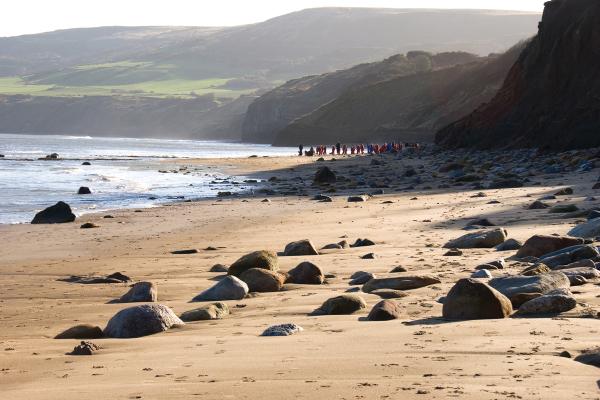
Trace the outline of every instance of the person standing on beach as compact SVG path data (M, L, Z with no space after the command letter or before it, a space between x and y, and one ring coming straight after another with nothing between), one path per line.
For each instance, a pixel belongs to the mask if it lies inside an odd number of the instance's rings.
M303 145L301 145L303 144L299 145L299 156L302 156L303 154Z

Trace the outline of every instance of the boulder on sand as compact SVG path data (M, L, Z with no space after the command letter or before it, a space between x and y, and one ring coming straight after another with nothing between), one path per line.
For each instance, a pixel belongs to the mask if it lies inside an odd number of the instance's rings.
M568 232L569 236L580 238L594 238L600 235L600 218L596 218L590 220L575 227Z
M509 299L501 293L484 283L474 279L460 279L452 288L446 297L443 306L443 318L451 320L497 319L509 317L513 311L512 305Z
M583 239L571 237L563 236L539 235L534 235L526 241L518 251L516 257L520 258L529 257L527 256L539 257L558 250L583 243Z
M252 268L260 268L274 271L278 271L278 257L274 252L266 250L261 250L246 254L232 264L231 265L228 270L228 274L231 275L238 276L245 271Z
M297 266L289 271L288 272L288 278L287 282L297 284L312 284L319 285L323 283L325 278L323 273L321 269L316 265L310 262L302 262Z
M279 273L264 269L258 268L252 268L242 273L239 279L246 283L250 292L276 292L282 289L285 277Z
M102 329L98 326L87 324L80 324L67 329L59 334L55 336L55 339L95 339L103 337L103 333Z
M396 301L390 300L382 300L374 306L366 318L370 321L387 321L399 318L401 313L401 309Z
M600 368L600 348L596 349L594 349L585 351L580 355L575 358L575 361L588 365L594 366Z
M316 312L331 315L344 315L351 314L360 310L366 308L367 304L362 297L354 295L345 294L326 300Z
M375 290L382 289L407 290L416 289L434 284L442 283L441 281L435 277L422 275L424 276L409 276L386 278L380 278L372 279L363 285L362 292L369 293Z
M528 301L524 303L519 307L518 312L519 315L541 314L556 314L568 311L576 307L577 301L572 296L570 292L566 289L560 289L551 291L546 294Z
M79 345L75 346L72 352L67 354L72 355L74 355L78 356L83 355L94 355L97 351L101 349L100 346L88 341L81 341Z
M87 188L83 186L79 188L77 194L80 195L84 195L91 194L91 191L88 186Z
M549 273L532 276L513 276L497 278L488 281L489 285L503 294L510 299L514 307L518 307L526 301L532 298L540 296L556 289L567 289L571 286L568 277L563 273L554 271Z
M37 213L31 222L31 224L47 224L66 223L75 221L76 217L72 212L69 205L61 201L60 201L54 205L43 210Z
M157 302L157 287L154 283L150 282L136 282L130 289L130 290L117 301L123 303L140 302Z
M358 271L351 275L351 280L348 285L362 285L371 280L376 278L376 276L372 273L364 271Z
M212 301L235 300L241 300L248 294L249 290L248 286L245 282L234 276L229 275L210 288L202 292L191 300L194 301Z
M191 310L187 311L181 314L180 319L186 322L205 320L219 320L230 314L229 308L226 303L221 302L218 302L210 304Z
M325 166L324 167L320 167L317 171L314 178L314 183L317 184L324 184L335 183L336 181L336 176L334 172L329 168Z
M169 307L159 304L145 304L124 309L120 311L111 318L104 330L104 336L112 338L133 338L145 336L165 331L173 327L186 325Z
M505 229L501 228L494 229L483 230L467 234L448 242L444 246L444 248L455 248L459 249L478 248L491 248L501 244L507 239L507 233Z
M547 265L552 269L562 265L570 264L581 260L590 259L597 257L600 255L597 248L593 245L576 245L553 252L540 257L540 261Z
M320 255L310 240L305 239L298 241L292 242L286 245L284 251L283 256L309 256Z

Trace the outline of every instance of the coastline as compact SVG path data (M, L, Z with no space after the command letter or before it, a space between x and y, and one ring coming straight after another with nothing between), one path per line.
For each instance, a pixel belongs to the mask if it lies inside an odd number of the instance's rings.
M386 168L371 165L372 156L321 162L304 156L183 161L190 164L202 163L252 178L278 177L271 185L275 193L181 202L143 210L112 210L113 219L104 219L102 214L88 214L73 223L56 225L1 225L0 272L0 314L4 327L0 332L3 394L12 399L148 398L177 399L198 395L208 399L237 398L350 398L358 393L366 398L392 397L473 399L515 397L595 399L597 395L597 369L557 355L563 350L576 354L597 344L597 319L580 317L585 307L557 318L516 318L448 323L440 320L442 306L438 302L459 278L468 276L477 264L515 254L485 249L466 250L461 257L444 257L443 243L462 234L465 221L486 216L507 229L510 237L523 241L534 234L565 234L580 218L557 218L544 210L526 211L528 203L567 184L575 189L574 195L556 202L585 204L585 198L594 195L595 172L552 175L540 185L506 189L430 188L409 188L408 178L363 203L347 203L346 195L368 190L343 181L332 195L332 204L309 200L319 189L310 185L316 168L325 164L346 178L362 171L373 182L425 163L417 158L399 160L380 156ZM121 271L137 281L148 280L157 283L159 301L179 313L196 307L189 299L213 284L220 274L208 272L213 263L230 264L246 252L262 249L281 251L288 242L308 238L319 248L344 237L350 242L364 237L375 241L375 247L323 251L321 256L308 258L333 276L325 286L292 286L282 292L264 293L239 301L227 301L233 313L223 320L197 322L157 335L128 340L97 339L103 350L90 358L65 355L79 341L51 339L54 335L79 322L103 326L115 312L130 305L107 303L127 291L126 285L77 285L56 280L73 275L100 275ZM443 283L411 291L401 302L402 319L382 323L361 321L380 298L361 292L370 307L357 315L309 316L327 298L346 292L350 274L363 269L382 277L399 264L413 274L433 274ZM303 333L285 338L265 338L257 336L270 324L294 322L305 328ZM600 303L592 284L577 288L577 301L597 311ZM280 257L281 270L288 271L307 257ZM172 255L172 250L198 248L198 254ZM100 228L79 230L80 223L95 222ZM368 251L378 254L375 260L360 259ZM517 273L520 268L511 266L499 274ZM482 190L488 197L472 197Z

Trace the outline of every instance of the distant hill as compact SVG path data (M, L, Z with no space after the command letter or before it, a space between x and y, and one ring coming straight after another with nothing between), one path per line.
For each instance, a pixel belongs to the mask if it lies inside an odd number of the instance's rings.
M547 2L538 34L525 49L512 67L502 88L490 102L479 107L474 112L442 129L436 137L438 143L449 148L464 147L493 148L504 147L536 147L554 149L565 149L600 146L600 0L554 0Z
M299 119L322 107L327 108L328 104L347 92L352 91L357 91L361 88L400 77L475 61L477 56L464 52L443 53L434 55L424 52L411 52L406 55L397 55L380 62L361 64L352 68L315 76L310 76L291 81L261 96L250 105L246 114L242 129L242 139L249 142L268 143L274 142L280 132L293 121ZM313 135L310 131L293 140L299 140L302 136ZM353 123L355 118L351 118L347 123ZM280 142L288 142L282 138Z
M432 142L436 131L450 122L469 113L483 102L490 100L501 86L503 80L522 49L521 45L515 47L504 54L479 58L470 62L444 68L418 72L348 91L329 103L309 114L297 119L279 132L273 143L277 145L292 145L296 143L314 144L335 142L404 141Z
M153 98L190 100L213 93L223 106L234 99L277 86L290 79L329 72L379 60L401 53L417 50L433 52L463 51L481 55L504 50L516 42L535 33L540 14L473 10L415 10L354 8L319 8L300 11L255 24L235 27L218 28L196 27L106 27L68 30L0 39L0 96L24 95L63 98L66 105L74 103L65 99L85 96L102 97L118 97L121 103L140 98ZM214 136L214 132L195 131L187 133L199 137ZM63 127L68 128L70 121L65 118ZM134 132L136 127L127 127L127 132ZM179 127L175 126L172 132L180 132ZM136 135L143 136L141 129Z

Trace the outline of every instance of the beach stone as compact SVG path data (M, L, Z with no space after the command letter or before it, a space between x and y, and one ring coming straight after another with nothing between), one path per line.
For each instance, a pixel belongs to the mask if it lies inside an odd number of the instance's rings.
M365 202L368 200L368 196L364 195L361 195L357 196L349 196L347 199L348 202Z
M444 246L444 248L456 248L460 249L477 248L491 248L503 243L506 239L507 233L505 229L497 228L496 229L484 230L467 234L448 242Z
M235 300L242 300L249 292L248 286L245 282L234 276L229 275L210 288L202 292L191 300L194 301L212 301Z
M527 276L533 276L548 273L552 270L548 267L548 266L542 263L538 263L538 264L533 265L526 268L520 273L520 275Z
M228 268L226 265L220 264L215 264L210 268L209 272L222 273L226 273L228 272Z
M361 247L374 246L375 244L376 243L366 238L364 239L360 239L360 238L356 240L355 243L350 246L351 247L355 248L357 247Z
M579 209L576 205L572 204L558 204L550 208L549 212L551 213L558 214L563 214L575 212L579 210Z
M343 240L337 243L343 248L341 249L346 249L350 248L350 247L349 243L345 240Z
M370 280L376 278L376 277L373 273L362 271L358 271L351 275L351 280L348 285L360 285L364 284Z
M230 275L238 276L245 271L252 268L260 268L275 271L279 270L277 254L271 251L265 250L260 250L244 255L230 266L227 273Z
M140 302L157 302L157 287L154 283L150 282L136 282L130 289L130 290L119 299L119 302L123 303Z
M79 345L75 346L73 350L70 354L71 355L92 355L96 353L100 348L99 346L91 342L87 341L81 341Z
M87 324L80 324L67 329L55 336L55 339L97 339L103 337L103 333L102 329L98 326Z
M540 260L552 269L558 266L565 265L581 260L594 258L599 256L598 250L595 246L589 245L578 245L556 251L540 257Z
M323 250L341 250L342 248L342 246L336 243L332 243L332 244L325 245L322 249Z
M438 284L442 282L435 277L423 275L417 276L408 276L388 278L380 278L372 279L363 285L362 292L369 293L375 290L380 289L409 290L416 289L434 284Z
M218 302L210 304L191 310L187 311L181 314L180 319L185 322L197 321L204 320L217 320L222 319L226 316L230 314L230 310L226 303L221 302Z
M266 329L261 335L266 337L279 336L289 336L303 331L304 330L301 326L291 323L286 324L274 325Z
M553 270L558 270L576 268L596 268L596 263L593 261L589 259L583 259L564 265L562 265L554 267Z
M407 269L401 266L396 266L398 267L394 267L390 272L391 273L400 273L407 272Z
M380 298L387 299L394 299L406 297L408 296L408 294L404 292L399 290L389 289L378 289L370 292L370 294L379 296Z
M578 276L582 277L586 279L595 279L600 278L600 271L595 268L583 267L576 268L568 268L557 270L569 277L572 276Z
M553 290L563 288L567 289L571 286L569 280L565 274L554 271L546 274L531 276L512 276L492 279L488 282L490 286L497 290L509 298L512 302L513 306L517 307L521 305L520 301L524 300L523 294L536 294L543 295Z
M521 305L518 310L518 314L522 315L537 314L555 314L568 311L576 307L577 303L575 299L571 295L560 292L555 293L551 292L526 302Z
M581 276L577 275L568 275L569 280L571 285L571 287L580 286L584 285L588 283L587 279Z
M572 188L568 187L560 190L553 195L558 196L563 196L572 195L574 192Z
M535 200L528 208L530 210L537 210L550 208L550 205L546 204L539 200Z
M321 311L325 314L332 315L343 315L352 314L358 311L367 307L365 300L360 296L348 294L344 294L336 297L331 298L325 301L317 311Z
M176 255L181 255L196 254L199 252L198 249L183 249L181 250L175 250L171 251L171 254Z
M564 236L534 235L525 242L522 248L518 250L516 257L521 258L528 257L526 256L540 257L546 254L565 248L583 243L583 239Z
M302 262L288 272L288 282L296 284L310 284L319 285L324 283L325 278L322 270L316 265L310 262Z
M313 196L312 200L324 202L331 202L334 200L329 196L321 194L320 194Z
M86 229L99 228L99 225L90 222L86 222L80 226L80 229Z
M496 245L496 250L499 251L510 251L517 250L521 248L523 244L519 241L511 238L512 239L508 239L503 243L497 246Z
M85 161L80 165L85 166L90 166L91 164L90 162L86 161Z
M361 259L376 259L377 257L378 256L374 253L369 253L367 254L366 254L362 256L361 255Z
M87 187L82 186L82 187L79 188L77 194L80 195L84 195L91 194L91 190Z
M489 220L490 219L485 218L481 218L479 219L475 219L469 222L467 226L471 226L488 227L492 227L497 225Z
M292 242L286 245L284 251L284 256L309 256L320 255L310 240L305 239L298 241Z
M285 277L275 272L269 270L258 268L253 268L246 271L240 275L240 279L247 284L250 292L276 292L282 289Z
M493 277L491 273L488 269L482 269L478 270L471 275L471 278L491 278Z
M594 366L600 368L600 347L599 349L589 350L584 352L580 355L576 357L575 358L574 360L581 363L588 365Z
M600 218L595 218L576 226L567 233L570 236L580 238L594 238L600 235Z
M463 254L463 253L460 249L454 248L453 248L444 253L444 256L462 256Z
M60 201L54 205L43 210L36 214L30 224L48 224L63 223L67 223L75 221L76 217L72 212L70 206L64 202Z
M374 306L366 318L370 321L387 321L400 318L401 313L401 309L397 302L390 300L383 300Z
M175 313L168 307L160 304L146 304L127 308L120 311L110 319L104 331L105 337L116 338L133 338L145 336L165 331L173 327L185 325L185 323L179 319Z
M326 184L335 183L336 181L336 177L335 173L328 167L324 166L319 168L318 169L314 177L314 183L319 184Z
M58 280L72 283L85 284L104 284L123 283L130 282L131 278L119 272L114 273L106 276L71 276L68 278L60 279Z
M511 315L513 311L511 301L501 293L483 282L472 279L460 279L452 288L447 295L443 303L442 315L445 319L452 320L496 319L505 318Z
M491 189L517 188L523 187L525 183L521 180L516 178L499 178L494 180L489 184L488 188Z

